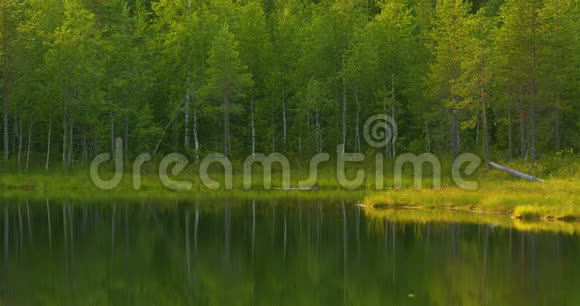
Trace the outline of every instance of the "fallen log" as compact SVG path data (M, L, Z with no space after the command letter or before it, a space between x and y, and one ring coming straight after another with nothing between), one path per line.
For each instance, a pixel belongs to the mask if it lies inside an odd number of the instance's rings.
M544 182L544 180L535 177L515 170L502 166L492 162L488 162L489 165L494 168L511 174L518 177L531 181Z

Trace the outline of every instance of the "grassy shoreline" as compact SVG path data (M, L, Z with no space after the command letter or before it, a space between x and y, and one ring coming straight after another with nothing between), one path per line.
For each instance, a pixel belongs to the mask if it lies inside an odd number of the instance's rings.
M495 213L517 219L534 220L580 221L580 181L576 179L551 179L541 183L509 180L493 181L482 181L478 190L472 191L462 190L458 188L427 189L419 190L409 189L391 190L384 192L374 193L365 197L364 204L369 207L380 208L399 208L411 206L426 209L447 209L471 212Z
M403 189L393 189L393 176L385 175L385 188L377 191L371 165L358 165L367 172L365 182L360 189L350 190L339 185L335 175L336 171L332 166L323 167L319 171L319 177L316 185L320 190L312 191L263 190L262 169L256 169L250 190L243 190L241 171L234 171L233 182L233 190L212 190L206 187L195 174L197 170L194 165L172 179L192 181L192 190L174 191L163 186L153 165L143 173L141 190L132 190L132 174L126 173L117 188L109 191L100 190L90 181L88 169L77 169L67 172L55 172L33 171L29 173L14 171L1 171L0 184L0 198L41 199L47 198L80 199L94 198L101 199L189 199L199 197L214 198L265 199L299 199L342 200L357 203L363 202L367 207L398 208L410 206L426 209L447 209L459 211L493 213L518 219L533 220L545 220L576 221L580 220L580 164L576 158L551 158L540 163L528 164L517 162L506 166L546 179L543 183L525 181L496 170L486 171L482 167L470 178L478 182L479 188L473 191L463 190L455 186L449 174L444 173L441 179L442 189L431 189L431 180L427 172L423 177L423 189L417 190L413 188L413 176L411 170L403 174ZM291 186L299 186L299 181L309 178L307 169L303 168L299 171L292 173ZM281 173L275 169L271 176L273 187L281 187ZM224 174L214 170L209 176L224 185ZM357 167L347 169L347 177L352 178L356 175ZM101 174L105 177L112 177L112 172L106 170ZM391 173L390 169L391 165L386 165L385 173Z
M319 184L321 190L313 191L281 190L264 190L260 182L256 182L250 190L245 190L236 184L233 190L210 190L195 182L191 191L174 191L163 187L150 176L144 177L142 190L133 190L127 181L122 183L119 187L109 191L100 190L93 186L88 177L81 174L67 175L20 175L4 176L0 182L1 198L28 198L40 199L47 198L86 199L87 197L101 199L189 199L199 197L212 198L271 199L309 199L342 200L363 203L367 206L377 208L401 208L410 206L425 209L447 209L471 212L480 212L495 213L520 219L535 220L556 220L565 221L580 220L580 179L549 179L543 183L531 182L506 178L493 179L485 178L478 179L479 189L473 191L463 190L445 183L441 189L428 188L417 190L412 188L412 180L407 180L404 188L380 190L368 187L354 190L342 189L326 180L326 184Z

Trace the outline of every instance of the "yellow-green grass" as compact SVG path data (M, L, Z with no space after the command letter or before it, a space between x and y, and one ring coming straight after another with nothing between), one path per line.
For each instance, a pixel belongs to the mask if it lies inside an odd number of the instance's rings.
M417 190L408 188L373 193L366 196L364 202L366 206L378 207L382 206L391 207L412 206L424 208L446 208L474 212L493 212L521 219L534 220L542 219L547 220L580 220L580 180L574 179L549 179L542 183L514 180L502 179L500 180L480 180L479 188L473 191L465 190L455 187L446 187L438 190L432 189Z
M167 198L180 197L190 197L194 194L205 194L222 197L234 195L244 197L258 196L322 198L341 198L358 202L363 199L366 191L376 189L374 165L364 164L359 165L351 164L346 171L347 178L351 180L355 178L359 169L365 170L366 175L363 183L359 186L338 183L336 167L332 164L319 167L317 180L314 185L321 191L307 191L303 192L295 191L265 190L264 185L265 176L262 167L253 167L251 185L248 191L244 187L244 177L241 165L234 165L234 172L232 178L233 190L224 190L225 175L222 168L216 167L210 169L209 176L217 182L209 186L202 182L197 165L192 164L176 176L170 177L176 181L187 181L192 183L192 188L188 190L175 191L162 184L155 164L144 166L141 177L141 184L139 190L133 190L133 175L129 170L125 171L119 185L111 190L101 190L91 181L88 168L82 167L65 171L52 171L46 172L41 169L36 169L29 171L0 169L0 192L5 197L29 197L33 195L39 196L78 197L94 196L105 197L146 197L150 196ZM309 169L303 163L301 167L292 168L290 187L304 187L303 181L310 177ZM283 187L281 169L274 167L270 176L273 190ZM389 188L394 184L390 168L385 167L383 188ZM402 186L414 186L412 171L408 171L403 178ZM104 179L113 177L112 167L105 167L99 172ZM424 176L423 185L428 188L432 185L430 177ZM441 181L445 184L450 184L452 180L448 177L443 177Z
M576 204L580 203L580 163L576 157L563 158L558 156L533 164L517 162L506 166L547 179L544 183L528 182L496 170L486 171L483 166L470 179L479 181L479 188L473 192L457 188L450 176L450 162L443 160L442 189L431 189L430 167L424 168L423 189L413 190L413 170L409 167L404 168L403 189L393 190L392 163L385 164L383 190L376 191L374 163L349 163L347 177L353 179L360 168L366 171L365 180L361 187L355 190L346 189L337 182L335 164L331 162L321 165L316 185L321 191L265 191L263 187L263 173L261 167L254 168L250 190L243 190L242 164L234 162L233 190L223 190L224 177L223 168L215 165L210 168L210 176L222 185L221 190L211 190L200 181L198 165L193 163L174 179L191 181L193 186L190 191L174 191L164 186L159 177L157 164L153 163L144 166L140 190L132 190L133 176L127 169L118 187L109 191L100 190L91 182L88 167L80 165L65 172L56 170L45 172L43 168L32 168L28 171L8 166L0 167L0 197L7 198L90 198L122 198L127 199L150 198L169 199L190 198L200 195L207 197L226 197L266 199L291 198L342 200L356 202L364 200L367 205L376 206L384 205L391 206L409 205L427 208L448 207L461 210L494 212L525 219L547 219L570 220L579 218L580 210ZM291 186L301 186L300 181L309 177L307 162L294 162L292 166ZM272 187L281 187L282 177L279 168L274 167L272 178ZM113 177L112 165L105 165L101 172L103 177Z

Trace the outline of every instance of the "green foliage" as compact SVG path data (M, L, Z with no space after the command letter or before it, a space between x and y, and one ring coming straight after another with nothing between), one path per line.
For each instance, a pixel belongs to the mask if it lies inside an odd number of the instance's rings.
M74 163L85 163L97 153L110 150L114 137L124 138L128 157L144 153L180 151L197 160L210 152L225 152L236 160L254 152L282 152L301 159L321 151L335 152L338 144L345 143L347 151L376 151L365 144L362 128L367 117L381 112L394 117L400 128L397 145L387 148L387 153L428 151L444 155L466 151L484 153L489 148L491 160L534 160L568 148L579 150L579 79L578 1L532 0L359 1L274 1L188 0L132 1L30 0L26 1L2 1L0 39L2 114L8 157L15 159L29 147L33 157L50 161L62 153L64 169Z

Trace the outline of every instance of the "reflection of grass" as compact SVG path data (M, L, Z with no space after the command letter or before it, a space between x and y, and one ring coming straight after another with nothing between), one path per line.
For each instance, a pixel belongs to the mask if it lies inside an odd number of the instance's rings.
M483 224L508 228L512 228L523 231L537 231L558 232L572 234L580 232L580 222L571 222L553 221L537 220L535 221L512 218L504 214L488 213L476 213L462 210L440 209L402 209L392 208L380 209L366 208L365 213L369 221L370 230L381 233L384 229L384 220L401 223L448 223L446 224L456 223Z

